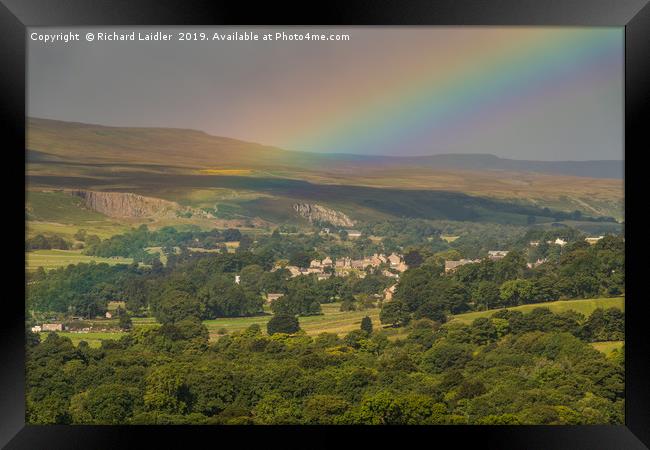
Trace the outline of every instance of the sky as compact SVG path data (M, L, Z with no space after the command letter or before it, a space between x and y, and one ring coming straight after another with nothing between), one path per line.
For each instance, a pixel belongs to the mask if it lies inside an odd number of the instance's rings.
M288 150L383 155L426 155L452 153L488 153L507 158L537 160L572 160L623 159L624 28L460 27L211 27L173 27L29 28L28 33L28 116L116 126L190 128L213 134L280 147ZM85 41L86 32L123 33L172 33L172 41ZM348 41L279 40L262 41L264 34L349 34ZM51 34L79 32L81 41L48 43L30 38L31 33ZM224 36L233 32L258 34L259 41L234 41L212 40L215 32ZM178 32L206 33L207 41L177 41Z

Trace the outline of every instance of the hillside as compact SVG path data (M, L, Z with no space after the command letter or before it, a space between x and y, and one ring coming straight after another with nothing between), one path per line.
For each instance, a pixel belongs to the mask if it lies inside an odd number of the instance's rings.
M265 168L272 166L279 168L329 169L407 167L449 170L529 172L597 178L621 179L623 175L623 161L531 161L506 159L488 154L443 154L413 157L313 153L292 151L225 137L212 136L201 131L184 129L108 127L97 125L28 118L27 145L29 149L41 152L45 158L91 163L98 162L158 164L170 166L203 168L207 166Z
M384 216L442 218L457 220L493 220L495 211L484 211L485 204L498 202L497 221L519 223L528 215L549 216L542 209L571 212L577 210L588 216L610 216L623 219L623 181L619 178L593 178L573 175L614 176L621 162L549 162L504 160L491 155L439 155L423 157L391 157L295 152L229 138L212 136L195 130L152 128L121 128L30 118L28 122L27 142L28 176L30 188L95 190L132 193L181 203L185 206L212 208L221 201L224 189L239 198L226 206L240 211L242 217L251 217L250 207L273 213L282 202L280 216L287 217L285 204L303 201L318 202L325 207L355 213L358 220L365 215L377 218ZM444 213L449 208L439 204L448 201L461 212ZM503 217L501 211L514 212L520 217ZM196 201L198 190L202 198L200 206Z
M523 313L530 313L533 309L541 307L546 308L555 313L559 313L569 311L575 311L588 317L595 309L600 308L606 309L611 308L625 309L625 297L612 297L610 298L581 299L573 300L564 300L542 303L529 304L508 308L514 311L519 311ZM454 316L453 320L468 324L472 323L476 318L488 318L501 309L491 309L493 310L471 312Z

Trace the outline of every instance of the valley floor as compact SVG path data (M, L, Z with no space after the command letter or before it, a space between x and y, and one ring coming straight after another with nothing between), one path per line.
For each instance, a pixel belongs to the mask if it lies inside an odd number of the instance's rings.
M322 304L323 315L300 317L300 326L309 336L314 336L324 332L337 334L342 336L353 330L359 329L362 317L370 316L376 330L381 327L379 316L380 308L372 308L364 310L340 312L340 303ZM624 310L625 297L601 298L575 300L569 300L523 305L509 309L516 310L527 313L538 307L545 307L556 313L572 310L588 316L597 308L607 309L612 307ZM265 307L266 315L250 317L232 318L222 318L204 321L210 334L210 340L215 341L222 335L241 331L254 324L258 324L265 332L267 323L272 316L269 309ZM118 331L112 332L59 332L60 335L70 337L75 346L81 341L86 341L92 347L99 347L102 340L111 339L118 339L126 333ZM481 317L489 317L499 309L474 312L454 316L451 320L469 324L475 319ZM622 341L592 343L593 347L605 353L609 353L616 348L620 348ZM157 323L154 318L133 318L133 325L136 330L151 327L156 327ZM408 328L382 328L392 340L408 335ZM41 333L42 340L48 333Z

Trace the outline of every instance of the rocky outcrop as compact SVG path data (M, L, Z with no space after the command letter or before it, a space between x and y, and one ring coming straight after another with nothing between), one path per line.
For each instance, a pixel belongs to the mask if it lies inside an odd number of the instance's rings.
M68 191L72 195L82 198L86 207L110 217L131 217L135 218L159 215L178 210L180 207L177 203L161 199L143 196L131 193L90 191L84 190Z
M317 204L301 203L297 203L293 205L293 209L301 216L307 219L312 223L317 222L326 222L335 226L346 227L354 226L355 222L342 212L327 208Z

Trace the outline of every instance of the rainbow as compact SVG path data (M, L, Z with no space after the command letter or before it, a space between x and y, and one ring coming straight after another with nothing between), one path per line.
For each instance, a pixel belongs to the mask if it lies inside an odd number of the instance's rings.
M365 92L363 97L354 107L321 116L317 122L298 130L287 142L287 149L329 151L362 154L390 154L397 147L409 147L442 130L462 132L467 127L489 127L491 116L522 101L533 103L561 89L568 89L579 84L595 82L598 78L623 69L623 30L618 28L571 28L545 29L510 29L499 39L490 39L488 44L479 41L465 42L468 47L461 58L432 59L414 68L405 67L404 74L390 86Z

